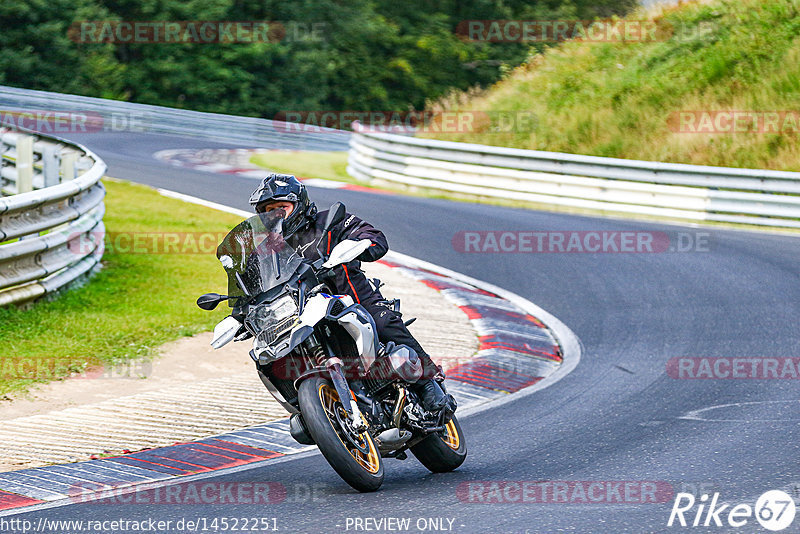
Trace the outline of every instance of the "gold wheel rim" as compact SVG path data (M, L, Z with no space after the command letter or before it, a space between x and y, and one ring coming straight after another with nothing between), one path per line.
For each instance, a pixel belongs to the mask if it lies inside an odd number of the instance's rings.
M457 429L452 419L445 425L445 430L443 436L442 434L442 439L447 446L454 450L458 450L460 444L460 440Z
M345 442L333 421L336 417L333 412L334 408L334 404L340 400L338 394L335 389L325 383L319 386L319 397L328 419L329 423L342 444L356 462L367 471L373 474L377 473L380 468L380 456L366 431L358 436L365 441L369 452L366 454L356 448L351 444Z

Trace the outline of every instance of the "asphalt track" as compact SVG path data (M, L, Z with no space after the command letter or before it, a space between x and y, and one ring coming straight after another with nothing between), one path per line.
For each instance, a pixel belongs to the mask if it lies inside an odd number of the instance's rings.
M78 504L16 515L24 519L165 519L231 517L274 517L283 532L324 532L357 531L354 518L412 518L409 531L418 532L418 518L452 518L452 532L559 532L762 531L753 517L744 528L666 528L673 500L655 504L607 503L474 503L456 491L463 483L497 481L656 481L669 484L675 491L704 487L729 502L751 502L766 490L785 487L800 480L800 380L681 380L667 376L667 362L674 357L797 357L800 316L800 238L743 231L715 230L532 211L431 199L312 188L311 197L322 207L341 199L350 210L384 230L393 249L497 285L525 297L561 319L580 339L584 349L579 367L553 387L468 417L461 421L469 443L469 458L455 473L432 475L413 459L387 462L385 483L377 494L357 494L342 482L319 454L297 457L263 468L216 475L215 480L227 482L279 482L287 488L287 499L276 505L118 505ZM143 134L73 137L97 152L109 164L109 175L172 190L244 209L257 180L233 176L221 176L166 166L150 157L156 150L187 147L210 148L227 145ZM570 231L642 231L695 236L707 231L708 248L680 253L461 253L453 248L454 233L475 230ZM733 403L730 407L703 412L701 420L681 418L698 410ZM784 532L800 532L799 518Z

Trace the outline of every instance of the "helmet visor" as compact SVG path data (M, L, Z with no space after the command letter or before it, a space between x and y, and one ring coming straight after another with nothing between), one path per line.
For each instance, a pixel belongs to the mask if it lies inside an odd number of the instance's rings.
M293 213L297 206L297 203L293 201L280 199L270 199L256 205L255 208L256 213L265 213L269 211L276 211L282 210L287 218Z

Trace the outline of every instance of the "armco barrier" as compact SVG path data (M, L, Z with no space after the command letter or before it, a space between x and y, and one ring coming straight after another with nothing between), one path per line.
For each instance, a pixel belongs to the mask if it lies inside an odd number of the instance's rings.
M106 164L86 148L53 137L31 133L23 133L0 129L0 189L3 195L0 199L0 306L30 300L59 289L97 266L103 254L103 222L105 189L100 181L106 171Z
M613 212L620 212L696 221L711 221L781 227L800 228L800 173L652 162L517 149L425 139L372 131L354 122L347 171L355 178L367 181L376 178L407 185L467 194Z
M255 146L270 148L308 150L347 150L350 132L315 126L306 128L288 123L252 117L245 117L202 112L126 102L121 101L0 86L0 112L9 115L10 119L22 122L22 126L47 133L92 133L100 135L113 132L125 132L174 135L179 137L211 140L244 147ZM57 119L43 112L54 112L68 117L58 130Z
M482 196L527 201L561 206L689 220L752 224L766 226L800 228L800 173L663 163L516 149L432 140L369 131L354 123L354 133L324 128L299 128L279 121L199 112L0 86L0 111L13 114L46 111L77 114L86 120L78 124L98 133L120 129L134 132L159 133L213 140L243 146L316 150L343 150L350 146L348 172L356 178L367 180L378 178L409 185Z

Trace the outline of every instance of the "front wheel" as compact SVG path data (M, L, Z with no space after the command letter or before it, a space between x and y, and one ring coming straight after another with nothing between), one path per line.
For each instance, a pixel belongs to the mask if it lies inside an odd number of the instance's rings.
M363 492L375 491L381 486L384 477L383 463L372 438L367 431L358 435L350 426L348 416L340 400L337 392L329 380L319 377L312 377L302 382L298 390L299 403L303 418L311 435L325 458L343 480L356 490Z
M457 418L453 416L451 420L445 425L445 429L441 432L432 434L417 444L409 448L415 457L428 469L432 472L439 473L453 471L463 463L467 454L466 442Z

